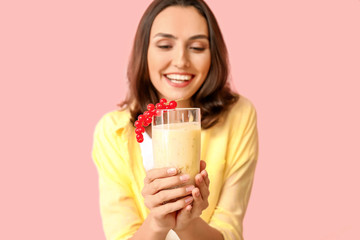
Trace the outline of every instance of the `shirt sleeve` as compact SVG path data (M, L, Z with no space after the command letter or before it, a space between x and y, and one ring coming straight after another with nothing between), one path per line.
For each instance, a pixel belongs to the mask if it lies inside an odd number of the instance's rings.
M219 200L212 217L210 221L210 225L222 232L225 240L243 240L243 220L248 203L252 187L258 155L258 144L257 121L255 108L250 104L244 106L245 110L242 111L234 117L235 120L231 122L232 128L230 132L224 177L225 180Z
M138 209L134 200L134 195L131 189L131 181L128 174L127 166L121 154L121 149L119 149L119 138L111 126L113 125L112 121L108 116L104 116L99 122L96 127L94 135L93 151L92 152L93 159L98 171L99 179L100 209L104 231L107 239L110 240L130 239L141 225L142 221L139 215Z

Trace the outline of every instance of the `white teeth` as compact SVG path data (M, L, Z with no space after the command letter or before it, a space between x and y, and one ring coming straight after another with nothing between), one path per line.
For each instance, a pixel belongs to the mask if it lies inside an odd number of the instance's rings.
M164 75L166 76L166 77L175 82L185 81L190 80L192 76L190 75L185 75L173 74Z
M179 80L175 80L171 79L170 81L176 83L182 83L184 81Z

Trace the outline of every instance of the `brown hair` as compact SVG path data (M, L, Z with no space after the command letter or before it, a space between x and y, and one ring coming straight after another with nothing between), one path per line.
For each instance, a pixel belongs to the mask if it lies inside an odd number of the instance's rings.
M131 114L131 122L134 123L138 115L143 113L146 109L147 104L159 102L159 97L155 88L150 80L148 69L147 56L151 27L155 18L161 11L170 6L195 7L206 20L208 25L211 59L211 65L206 79L202 85L192 97L191 102L191 106L201 108L202 122L201 124L203 129L209 128L217 123L222 115L228 110L230 106L238 100L239 96L235 93L231 91L228 80L229 74L229 65L227 49L222 34L215 17L211 10L203 0L154 0L146 10L142 17L138 26L128 67L127 74L129 85L129 92L126 99L118 106L128 106Z

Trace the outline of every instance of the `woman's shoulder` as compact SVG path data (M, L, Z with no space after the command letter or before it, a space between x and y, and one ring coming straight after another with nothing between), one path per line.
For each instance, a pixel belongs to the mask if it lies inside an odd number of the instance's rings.
M130 123L130 114L128 110L126 109L122 109L124 110L115 110L105 113L100 119L97 124L97 128L101 128L107 132L110 131L116 131L121 128L123 128Z
M229 110L229 113L228 118L232 119L235 118L241 117L242 118L250 117L250 116L255 114L256 116L256 110L254 105L249 99L242 95L239 95L239 99L233 104Z

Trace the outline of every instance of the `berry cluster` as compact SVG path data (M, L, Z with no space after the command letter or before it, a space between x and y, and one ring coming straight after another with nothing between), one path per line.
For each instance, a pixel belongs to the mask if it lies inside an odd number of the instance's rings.
M136 136L136 138L139 143L143 142L143 133L145 132L145 128L143 127L147 127L152 121L152 117L155 115L156 116L160 116L161 114L161 110L166 109L175 109L177 105L176 101L170 101L167 105L167 99L163 98L159 100L161 101L155 105L153 104L148 104L147 106L147 110L149 111L146 111L142 114L139 115L137 120L134 124L136 128L135 130Z

